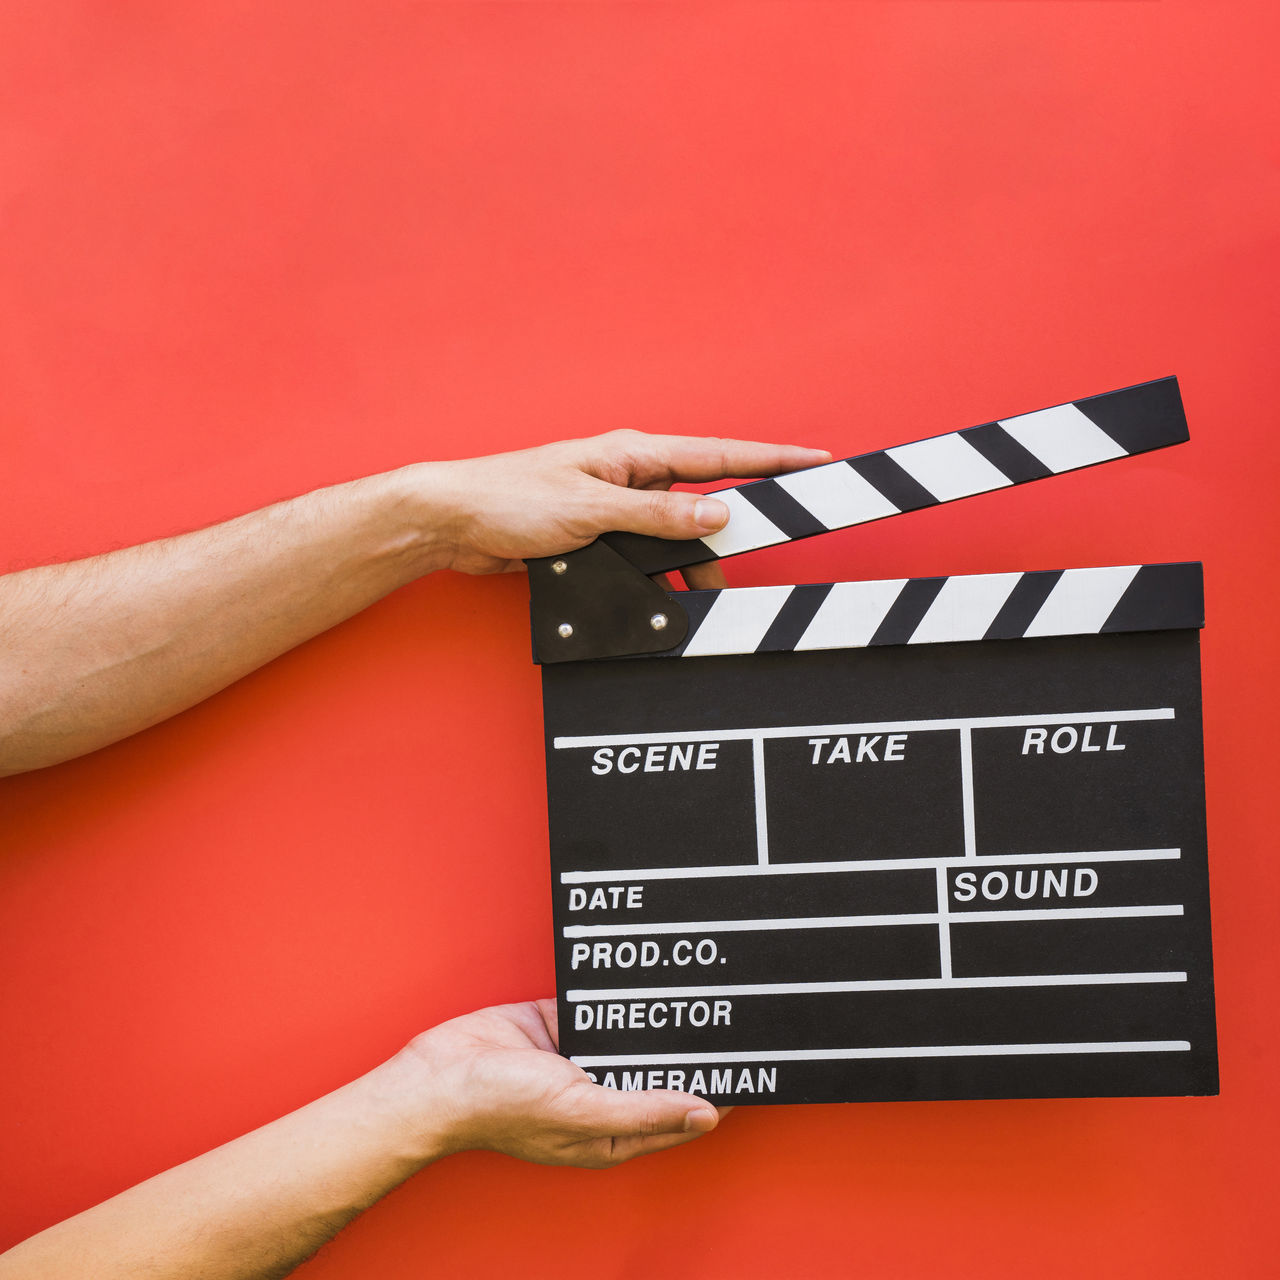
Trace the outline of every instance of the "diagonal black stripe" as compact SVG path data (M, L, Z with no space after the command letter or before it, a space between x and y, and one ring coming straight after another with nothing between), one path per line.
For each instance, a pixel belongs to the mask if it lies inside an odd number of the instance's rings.
M866 454L846 460L849 465L901 511L913 510L937 504L938 499L887 454L881 451Z
M1019 443L997 422L962 430L959 435L987 460L1015 484L1019 484L1049 477L1053 472Z
M739 492L754 507L782 531L789 540L796 540L827 532L828 528L772 478L740 487Z
M1103 633L1176 629L1198 629L1204 624L1203 567L1198 561L1142 566L1101 628Z
M1019 638L1023 636L1061 576L1063 571L1056 570L1024 573L995 617L984 635L983 640Z
M791 651L795 648L831 589L832 584L804 584L794 588L756 648L756 652Z
M1129 453L1136 454L1187 441L1189 434L1176 377L1169 377L1074 402L1077 408Z
M868 643L873 646L882 645L904 644L908 642L946 581L946 577L911 579L904 585L895 601Z

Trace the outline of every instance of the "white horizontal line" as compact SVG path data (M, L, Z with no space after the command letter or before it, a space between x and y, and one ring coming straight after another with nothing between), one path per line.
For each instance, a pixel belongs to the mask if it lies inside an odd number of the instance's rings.
M925 925L939 923L939 912L911 913L706 921L661 922L626 924L573 925L563 928L564 938L628 936L648 936L679 933L683 934L891 926ZM1183 915L1182 905L1146 905L1140 906L1072 908L1015 909L988 911L952 911L947 917L949 924L1092 919Z
M904 979L900 980L863 980L791 983L765 983L670 987L666 988L623 988L594 990L576 989L566 991L565 999L570 1002L665 999L680 997L705 997L845 993L891 991L1141 984L1186 982L1186 971L1165 972L1100 973Z
M646 924L611 924L566 926L562 932L565 938L667 934L696 932L700 933L860 927L871 926L929 924L937 923L938 915L935 911L930 913L735 920L720 921L658 922Z
M1190 1042L1175 1040L1009 1044L987 1044L831 1049L646 1054L632 1055L573 1056L569 1060L578 1066L679 1065L699 1063L730 1063L845 1060L853 1059L923 1058L1155 1052L1185 1052L1191 1049Z
M1183 905L1150 905L1146 906L1027 909L980 911L952 910L948 917L950 925L966 923L997 923L1009 921L1040 921L1127 918L1136 917L1183 916Z
M1137 709L1038 715L1027 715L927 720L770 727L743 729L676 731L659 733L615 734L588 736L559 736L552 741L556 750L600 746L657 743L747 740L759 737L767 739L832 735L959 730L965 728L987 728L1062 725L1086 723L1162 720L1175 718L1174 708Z
M1019 855L979 855L975 858L963 856L848 860L836 862L779 863L761 865L757 863L685 868L657 868L562 872L559 878L562 884L627 881L838 873L860 871L932 869L951 866L973 869L977 866L1036 865L1045 863L1116 862L1179 859L1180 848L1091 851Z

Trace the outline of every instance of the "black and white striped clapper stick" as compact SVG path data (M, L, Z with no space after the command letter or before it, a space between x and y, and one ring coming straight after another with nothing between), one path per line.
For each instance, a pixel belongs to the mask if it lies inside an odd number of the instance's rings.
M1166 378L870 453L783 476L715 492L732 513L727 527L706 539L677 542L624 533L606 534L604 540L645 574L659 573L795 540L1185 442L1189 436L1176 378Z
M823 650L1200 628L1204 621L1202 565L1192 562L1006 573L692 591L679 594L691 624L685 642L657 657L707 657L720 655Z

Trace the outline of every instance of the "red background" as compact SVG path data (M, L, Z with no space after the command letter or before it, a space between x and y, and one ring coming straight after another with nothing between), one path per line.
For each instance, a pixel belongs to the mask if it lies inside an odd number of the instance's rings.
M1223 1090L1222 1098L906 1104L740 1110L709 1140L608 1174L547 1170L480 1153L438 1164L389 1197L302 1271L318 1277L588 1273L595 1276L1255 1275L1275 1267L1275 757L1275 273L1280 186L1275 7L1260 3L539 5L47 3L0 9L0 541L5 569L72 558L195 527L309 488L422 458L464 456L619 426L819 443L844 456L1177 372L1193 432L1190 446L752 555L730 568L736 585L1189 559L1207 562L1206 744ZM1 1245L336 1087L447 1015L553 990L538 678L529 662L524 582L436 574L175 720L91 757L0 784Z

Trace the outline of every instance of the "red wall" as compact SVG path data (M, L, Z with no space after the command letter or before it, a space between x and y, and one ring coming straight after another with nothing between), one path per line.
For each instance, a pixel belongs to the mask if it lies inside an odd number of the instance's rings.
M709 1140L608 1174L542 1169L479 1153L434 1166L371 1212L302 1273L317 1278L581 1273L601 1277L1258 1274L1274 1263L1275 839L1276 274L1280 187L1275 8L1267 3L547 5L49 3L0 9L0 545L5 569L76 557L194 527L309 488L417 459L475 454L618 426L795 440L850 454L1177 372L1193 431L1190 446L750 556L730 569L737 585L1188 559L1207 563L1206 739L1223 1090L1221 1099L943 1103L740 1110ZM529 664L524 582L438 576L409 588L178 719L80 761L0 784L0 1241L3 1245L346 1081L425 1026L466 1009L553 990L537 671Z

